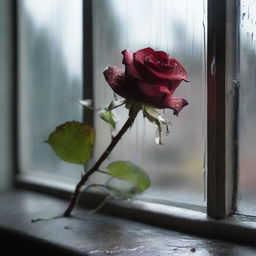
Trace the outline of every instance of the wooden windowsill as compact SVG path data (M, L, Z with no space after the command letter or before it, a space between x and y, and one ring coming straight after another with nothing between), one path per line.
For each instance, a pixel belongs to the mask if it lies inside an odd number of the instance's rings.
M11 253L18 245L19 255L34 255L35 251L39 255L81 255L131 255L155 255L159 256L164 255L206 255L210 254L217 255L232 255L231 252L235 251L237 255L252 255L256 254L256 248L239 244L195 236L138 222L100 214L88 215L85 209L78 208L73 217L50 220L31 223L31 219L35 218L55 216L62 213L68 201L38 193L22 190L15 190L1 195L0 198L0 231L1 245Z

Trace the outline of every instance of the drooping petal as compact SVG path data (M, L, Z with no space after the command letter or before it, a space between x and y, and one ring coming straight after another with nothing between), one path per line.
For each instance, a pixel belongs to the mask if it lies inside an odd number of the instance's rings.
M182 108L189 104L188 103L186 99L178 97L177 98L171 97L170 95L168 96L167 96L161 104L161 105L157 106L160 108L169 108L173 110L174 110L174 115L178 115Z
M123 58L123 62L121 62L125 65L126 69L126 74L129 76L131 76L137 79L142 80L141 76L138 71L134 65L133 60L134 60L133 55L133 53L127 50L123 50L125 51L122 51L122 53L124 57Z
M165 85L168 89L169 93L169 95L173 95L177 87L180 85L181 81L182 80L173 80L169 81L169 83Z
M107 67L104 71L103 73L106 80L110 86L116 93L122 97L126 98L130 97L129 96L125 89L125 82L124 71L118 68L118 67L112 66L114 67Z

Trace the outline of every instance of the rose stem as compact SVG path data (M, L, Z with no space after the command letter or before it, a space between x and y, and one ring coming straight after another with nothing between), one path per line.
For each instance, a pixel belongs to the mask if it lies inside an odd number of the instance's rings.
M98 169L101 164L108 156L111 152L112 150L124 134L133 123L136 117L138 112L134 113L132 114L134 115L130 115L126 122L116 136L114 137L113 138L111 142L107 148L98 160L91 169L87 172L85 174L77 185L74 192L70 202L68 206L63 215L63 216L68 217L69 217L77 202L80 192L81 187L82 187L91 175Z

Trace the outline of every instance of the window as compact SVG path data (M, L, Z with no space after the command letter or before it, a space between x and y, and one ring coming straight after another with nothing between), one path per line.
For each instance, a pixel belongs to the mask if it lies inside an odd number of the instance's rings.
M108 104L114 96L101 73L107 65L114 65L123 68L121 51L127 49L134 51L150 46L155 49L166 51L173 57L179 59L185 66L189 74L190 84L183 83L174 94L185 97L189 102L189 107L183 109L178 118L174 116L172 110L165 110L164 114L172 123L169 136L165 139L163 147L154 143L156 132L155 126L151 124L140 115L131 131L124 138L111 154L107 162L123 159L133 161L149 172L152 182L150 190L144 193L143 197L203 205L205 204L204 197L204 165L206 138L206 29L206 4L204 0L189 1L149 0L138 1L125 0L127 1L111 0L105 1L97 0L93 2L93 38L94 96L96 107ZM110 140L111 136L109 127L95 116L95 123L97 136L96 140L95 159L103 152ZM127 117L127 111L120 109L117 113L121 120L120 127ZM102 134L102 130L107 131Z
M190 107L184 110L178 119L172 116L172 112L166 110L165 114L173 123L170 135L165 141L165 146L154 145L155 134L155 127L149 124L140 116L129 135L132 140L123 139L111 155L108 161L123 159L132 161L142 166L150 173L153 187L143 196L174 201L204 205L204 167L206 136L206 29L205 4L203 0L198 0L192 5L189 0L174 4L169 1L115 1L93 1L92 10L93 22L93 48L94 100L96 107L107 105L113 97L111 90L106 84L101 71L109 64L121 66L121 50L126 49L134 50L149 46L169 52L186 66L190 76L191 84L181 86L177 95L183 95L190 101ZM82 108L73 100L82 98L83 77L82 72L82 1L66 1L48 0L43 2L26 0L20 2L19 15L19 31L20 39L19 43L20 133L20 150L21 170L34 172L43 175L48 172L69 176L75 179L80 178L81 168L58 160L52 153L48 145L42 143L57 125L68 120L82 120ZM111 131L106 124L94 116L97 138L95 150L95 159L100 155L111 139ZM127 113L122 109L118 114L121 120L125 120ZM124 16L127 10L134 14L130 16ZM163 13L159 21L159 13ZM102 23L102 15L106 19ZM186 15L182 14L186 9Z
M50 148L43 142L48 139L48 134L52 132L56 126L68 120L82 121L82 108L74 101L81 98L83 82L82 67L82 0L71 1L67 0L62 1L50 0L42 1L38 0L34 1L25 0L18 3L18 19L19 43L18 47L19 55L19 77L18 81L19 87L19 142L20 168L22 172L33 172L44 176L47 173L77 178L81 177L81 167L76 165L69 165L61 161L52 153Z
M239 141L238 139L239 147L239 186L238 209L239 212L249 215L256 215L256 209L254 201L256 190L256 175L255 168L256 164L255 159L256 142L254 133L254 129L256 120L256 115L254 109L254 104L256 100L256 43L255 39L256 31L256 13L249 11L256 7L256 1L241 1L240 26L240 67L239 72L240 76L239 110Z
M84 111L74 100L92 96L96 107L109 104L113 96L102 75L103 69L108 65L122 66L120 52L124 49L135 50L149 46L165 51L182 62L190 74L190 84L181 84L175 95L184 95L188 100L190 105L182 111L179 118L173 117L171 111L165 111L164 115L172 120L171 134L165 140L165 146L154 145L155 128L140 116L130 132L119 144L107 161L123 159L131 160L147 169L152 179L152 188L141 196L141 200L201 206L206 207L209 215L218 218L226 217L235 211L236 204L237 184L241 195L238 205L239 213L249 213L243 204L250 201L255 192L255 183L248 186L244 178L253 165L253 154L247 154L256 147L252 137L255 116L253 109L255 78L253 74L255 51L255 21L247 12L248 6L254 6L254 1L228 1L196 0L192 2L188 0L122 0L69 1L65 0L21 0L18 5L18 43L19 129L19 160L21 177L38 177L75 184L81 175L80 167L62 162L53 155L50 148L42 142L47 139L48 134L60 123L70 120L84 120L91 123L93 118L97 135L94 156L95 160L110 141L111 129L98 118L96 113ZM127 114L123 109L117 111L122 121ZM255 209L251 207L250 214L255 215ZM237 6L241 2L241 11ZM252 78L248 84L248 76ZM256 176L251 173L250 177Z

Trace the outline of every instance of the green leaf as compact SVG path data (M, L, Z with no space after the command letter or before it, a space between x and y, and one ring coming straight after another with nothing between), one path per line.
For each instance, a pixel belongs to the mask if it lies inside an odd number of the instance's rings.
M135 185L138 190L138 192L142 192L147 189L150 185L150 180L148 174L142 169L131 162L127 161L118 161L111 163L107 168L108 172L114 177L120 179L125 180Z
M108 111L104 112L101 112L99 116L106 122L110 124L114 129L116 128L116 124L118 120L116 116L113 112L114 111Z
M108 192L110 196L116 199L121 199L125 200L128 199L133 198L136 194L141 193L137 186L127 181L118 179L114 179L108 182L107 183L105 187Z
M78 122L72 121L74 122L67 122L57 127L55 131L50 134L47 143L49 143L54 151L58 157L67 162L78 164L84 164L91 158L92 152L92 148L94 144L95 136L95 132L93 127Z

